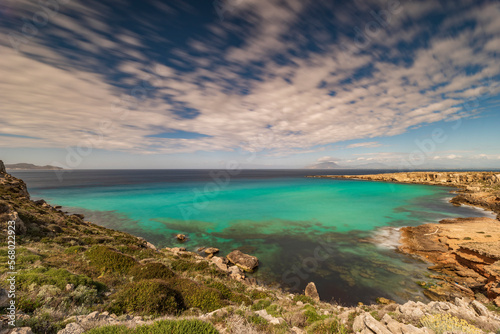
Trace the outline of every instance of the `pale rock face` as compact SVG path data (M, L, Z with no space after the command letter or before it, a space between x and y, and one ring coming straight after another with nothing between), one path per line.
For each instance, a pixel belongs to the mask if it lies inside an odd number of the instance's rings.
M259 264L257 257L242 253L242 252L238 250L234 250L236 251L233 251L227 255L227 259L232 263L238 266L244 270L247 271L253 271Z
M85 332L84 328L80 325L76 323L70 323L63 329L57 332L59 333L56 334L80 334Z
M314 282L309 282L305 289L305 296L307 296L311 298L316 301L320 301L320 299L316 286Z

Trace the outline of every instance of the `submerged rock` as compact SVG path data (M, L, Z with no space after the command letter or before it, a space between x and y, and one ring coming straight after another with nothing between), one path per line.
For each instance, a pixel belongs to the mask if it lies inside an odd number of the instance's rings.
M240 250L235 250L233 251L227 255L227 259L232 263L244 270L250 272L254 270L259 264L257 257L242 253Z
M186 235L182 234L177 234L176 237L177 240L182 241L186 241Z

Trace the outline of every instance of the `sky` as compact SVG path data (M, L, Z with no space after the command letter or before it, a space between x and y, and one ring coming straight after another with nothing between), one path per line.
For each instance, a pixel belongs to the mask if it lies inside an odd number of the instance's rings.
M321 167L422 169L429 168L500 168L500 2L475 0L432 1L386 0L171 0L165 1L143 0L2 0L0 4L0 157L6 163L50 164L67 168L223 168L235 164L242 168L290 168Z

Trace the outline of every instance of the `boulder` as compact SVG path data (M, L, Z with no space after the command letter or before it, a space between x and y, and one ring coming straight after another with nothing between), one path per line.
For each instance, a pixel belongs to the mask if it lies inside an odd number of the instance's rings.
M6 169L4 164L2 160L0 160L0 174L6 174Z
M8 293L6 289L0 288L0 307L6 307L10 305L10 300L8 297Z
M182 234L177 234L176 237L176 239L182 242L186 241L186 235Z
M307 296L311 298L316 301L320 301L320 299L316 286L314 282L309 282L311 283L308 283L305 289L305 296Z
M186 250L186 248L184 247L175 247L170 249L174 254L178 254L180 252L185 252Z
M232 263L236 265L245 271L252 272L259 264L257 257L242 253L240 250L235 250L233 251L227 255L227 259Z
M211 258L211 261L220 269L224 271L228 271L227 260L224 258L214 256L214 257Z
M232 266L228 268L229 276L233 279L240 281L242 281L245 279L245 275L241 269L237 266Z
M80 334L85 332L84 328L80 325L76 323L70 323L63 329L57 332L57 334Z
M376 299L376 301L378 304L385 305L395 304L397 303L393 300L382 297L380 297Z
M471 301L471 305L475 312L480 316L484 316L488 317L489 316L489 312L487 308L482 304L476 300Z
M385 326L376 320L368 313L363 313L355 318L353 325L353 331L356 333L360 333L367 334L371 333L380 334L393 334Z
M68 283L67 285L66 283L65 290L68 291L74 291L75 287L75 285L70 283Z
M213 255L219 252L219 249L218 248L210 247L205 249L204 248L204 252L209 255Z

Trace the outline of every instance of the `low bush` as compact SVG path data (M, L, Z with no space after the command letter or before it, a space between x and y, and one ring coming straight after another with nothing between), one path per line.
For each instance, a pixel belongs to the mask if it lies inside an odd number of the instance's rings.
M188 308L198 308L205 312L210 312L223 307L228 303L224 301L222 295L218 290L201 285L188 279L178 278L168 280L170 286L181 294L185 305Z
M137 327L134 329L130 329L125 326L108 326L94 329L87 332L89 334L162 334L166 333L173 334L218 334L219 332L214 328L212 324L199 320L189 319L191 320L164 320L156 322L150 325L145 325Z
M346 334L350 331L342 324L338 318L335 318L330 320L330 319L323 322L318 322L312 325L307 328L307 333L314 334Z
M325 319L328 316L323 316L317 313L317 311L314 307L310 305L306 305L304 308L304 315L306 316L307 320L308 323L311 324L317 321Z
M296 295L293 297L293 301L297 302L300 301L304 303L308 303L314 305L315 303L313 299L307 296L303 295Z
M203 271L207 270L209 266L207 262L205 261L201 261L197 263L192 262L194 261L189 261L181 259L179 259L171 262L171 266L174 271L179 271L183 272L188 271Z
M166 279L174 277L175 273L165 265L160 263L150 263L143 265L136 265L130 270L129 275L133 276L135 281L146 279Z
M168 283L161 280L143 280L128 285L116 295L109 309L116 314L131 313L145 315L175 314L184 308L182 298L177 291L173 290Z
M483 332L481 330L470 324L466 321L462 319L457 318L449 314L434 314L432 315L424 316L420 321L423 326L434 331L436 334L451 333L477 334L481 334Z
M269 300L258 300L257 303L256 303L251 306L251 310L255 311L264 309L270 306L271 305L271 301Z
M82 275L75 275L64 269L59 269L40 267L32 270L19 272L16 280L22 290L35 283L37 286L48 285L54 285L61 289L65 289L67 284L72 284L76 287L82 285L95 288L100 291L104 290L105 286L102 284L94 281L89 277Z
M84 247L80 246L73 246L66 248L64 251L65 254L76 254L84 251L85 249Z
M106 246L99 246L94 246L85 252L85 257L89 260L91 265L98 268L102 270L108 270L122 274L127 273L131 268L137 264L136 260L132 257L119 252L111 248Z

